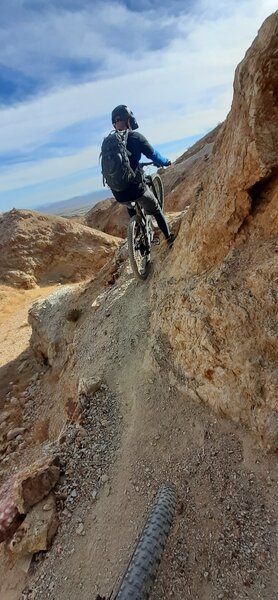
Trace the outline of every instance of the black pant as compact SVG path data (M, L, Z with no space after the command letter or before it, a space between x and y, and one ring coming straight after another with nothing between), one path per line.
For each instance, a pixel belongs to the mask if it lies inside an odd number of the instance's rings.
M146 213L155 217L158 226L164 235L166 239L170 237L170 231L167 222L163 213L161 209L157 199L149 187L147 187L143 195L136 200L144 209ZM135 209L129 203L125 203L127 206L128 213L130 217L133 217L136 213Z

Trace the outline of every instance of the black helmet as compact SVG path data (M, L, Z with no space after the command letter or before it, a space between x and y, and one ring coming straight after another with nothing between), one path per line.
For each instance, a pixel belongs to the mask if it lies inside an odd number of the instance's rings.
M117 118L121 118L123 120L129 120L130 122L131 129L134 130L138 128L139 126L134 116L132 111L125 105L119 105L113 109L111 116L112 122L112 124L115 124Z

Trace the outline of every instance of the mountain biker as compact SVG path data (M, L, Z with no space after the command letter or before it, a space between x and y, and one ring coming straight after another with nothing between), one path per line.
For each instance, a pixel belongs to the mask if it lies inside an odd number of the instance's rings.
M157 199L149 187L145 183L142 171L137 168L142 154L152 161L156 167L168 166L172 163L152 147L144 136L140 133L135 131L139 126L131 110L125 105L120 105L113 109L111 116L113 126L116 131L123 132L128 132L126 146L129 153L129 160L131 168L136 174L135 179L122 191L111 190L116 200L120 203L126 204L130 218L136 214L135 209L129 204L134 201L139 202L144 208L147 214L153 215L170 248L175 240L175 235L170 232L167 222Z

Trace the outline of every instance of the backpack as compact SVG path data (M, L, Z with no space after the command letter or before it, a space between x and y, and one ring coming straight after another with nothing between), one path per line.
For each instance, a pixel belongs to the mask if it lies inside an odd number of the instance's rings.
M133 182L135 178L135 174L131 167L129 159L130 153L127 148L128 129L126 132L122 133L118 131L112 132L103 140L100 157L101 157L101 167L103 178L103 184L107 184L110 189L119 192L125 190L129 184Z

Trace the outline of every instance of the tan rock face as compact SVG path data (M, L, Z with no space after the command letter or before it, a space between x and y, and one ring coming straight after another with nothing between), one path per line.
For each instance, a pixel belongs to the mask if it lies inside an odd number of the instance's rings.
M110 198L97 203L85 216L85 221L88 226L114 236L122 238L126 238L129 218L126 207L117 202L112 198Z
M165 209L167 212L172 211L180 211L189 206L192 201L200 195L204 187L211 163L211 158L215 141L222 127L220 123L215 129L205 136L190 148L167 169L162 170L161 174L163 181L165 193Z
M56 511L56 502L54 494L50 494L46 499L33 506L7 546L6 551L9 558L12 562L27 555L31 555L40 551L46 551L49 547L58 527L58 519Z
M18 528L22 520L22 515L26 515L34 505L38 503L47 496L54 487L58 480L60 475L60 468L58 458L51 458L46 460L36 462L14 475L4 484L0 490L0 542L10 538Z
M0 216L0 251L1 255L0 274L0 281L16 287L30 288L49 282L58 282L77 281L93 275L110 259L121 242L116 238L61 217L52 216L24 210L13 210Z
M277 338L278 257L277 248L278 220L278 187L277 183L278 161L278 75L277 64L278 12L267 19L250 49L235 72L234 95L231 111L215 143L206 183L198 198L194 200L181 222L180 230L169 261L157 275L153 285L154 299L157 307L153 314L154 352L159 361L158 348L166 342L165 348L170 349L176 375L186 389L219 412L244 423L257 432L265 445L274 449L278 447L277 362L278 355Z
M58 458L54 458L46 461L35 463L17 475L15 487L15 503L20 513L26 514L30 509L34 505L46 497L56 484L60 475L60 468Z

